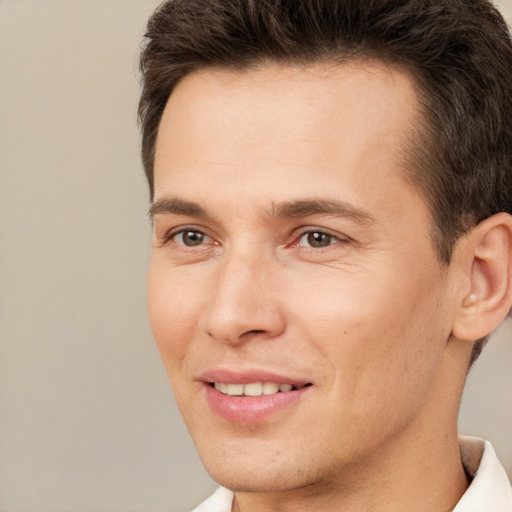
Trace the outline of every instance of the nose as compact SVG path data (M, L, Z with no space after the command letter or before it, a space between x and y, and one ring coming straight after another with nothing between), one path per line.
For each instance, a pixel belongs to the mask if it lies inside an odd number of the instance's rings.
M208 335L222 342L232 344L238 344L251 339L269 339L276 338L285 330L286 324L285 317L279 303L277 283L278 279L276 265L264 258L245 255L234 255L222 263L217 270L216 288L212 293L212 298L205 315L205 329Z

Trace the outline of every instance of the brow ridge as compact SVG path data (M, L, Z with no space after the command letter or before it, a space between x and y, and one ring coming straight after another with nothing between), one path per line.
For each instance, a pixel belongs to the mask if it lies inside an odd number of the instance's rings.
M375 219L370 213L347 202L338 200L313 198L273 203L267 214L270 219L291 218L297 218L318 215L326 215L350 218L358 222L366 224L375 223ZM206 210L196 203L176 197L165 197L158 200L152 204L149 211L149 215L151 219L155 216L161 214L172 214L190 216L201 218L209 217Z
M164 214L170 214L183 215L203 218L207 216L206 211L200 206L197 203L185 200L175 197L165 197L160 199L159 199L150 206L149 213L150 218L153 219L155 215Z
M375 223L374 217L368 212L345 201L318 199L303 199L299 200L273 204L269 214L270 218L291 218L304 217L316 215L329 215L350 218L358 222L368 224Z

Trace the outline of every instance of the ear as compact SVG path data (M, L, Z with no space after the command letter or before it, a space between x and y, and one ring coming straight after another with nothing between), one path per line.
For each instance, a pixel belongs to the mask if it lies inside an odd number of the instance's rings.
M452 333L458 339L470 341L474 341L488 335L497 328L509 312L512 306L512 216L505 213L499 213L483 221L470 231L457 249L458 253L457 258L463 273L461 291L458 298Z

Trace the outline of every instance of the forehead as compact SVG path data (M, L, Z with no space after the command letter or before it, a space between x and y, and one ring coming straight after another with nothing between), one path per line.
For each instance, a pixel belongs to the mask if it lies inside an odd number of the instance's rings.
M380 62L355 62L341 65L294 66L271 63L243 71L211 69L191 73L178 84L169 99L162 118L157 139L155 159L155 198L171 193L170 186L181 186L192 190L194 179L209 179L213 186L236 187L242 177L258 177L258 183L251 184L265 193L278 187L283 196L283 180L287 181L290 195L301 193L301 188L314 185L321 196L333 186L329 181L342 175L354 184L374 186L374 176L388 172L391 182L403 182L403 173L398 172L405 161L403 154L417 117L417 95L413 80L406 72Z

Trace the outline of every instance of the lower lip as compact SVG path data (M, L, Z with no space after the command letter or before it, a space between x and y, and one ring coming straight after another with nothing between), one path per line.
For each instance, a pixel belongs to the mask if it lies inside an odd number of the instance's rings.
M267 419L272 415L282 411L297 403L312 386L307 386L300 389L287 392L280 392L269 395L263 395L255 397L237 396L229 396L218 391L211 385L205 384L206 397L209 405L213 410L217 414L228 421L242 423L248 423L261 421Z

